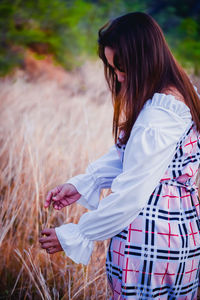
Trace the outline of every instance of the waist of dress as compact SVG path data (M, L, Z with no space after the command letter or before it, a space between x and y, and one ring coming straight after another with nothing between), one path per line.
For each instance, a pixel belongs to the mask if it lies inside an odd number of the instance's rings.
M192 193L193 192L198 192L198 188L196 184L194 183L184 182L186 183L179 182L179 181L175 179L170 179L171 178L167 179L162 179L160 180L160 184L164 184L174 186L185 188L186 190Z

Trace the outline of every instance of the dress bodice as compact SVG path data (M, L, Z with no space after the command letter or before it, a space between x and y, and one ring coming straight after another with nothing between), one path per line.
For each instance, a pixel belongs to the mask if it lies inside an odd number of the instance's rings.
M197 132L196 127L193 122L193 125L187 131L181 139L179 143L177 143L176 151L172 161L168 167L161 181L169 180L171 182L177 182L184 185L189 186L187 187L196 185L196 181L200 162L200 134Z
M177 144L175 152L173 159L160 181L161 182L165 181L173 185L185 185L189 187L196 185L197 174L200 162L200 135L196 129L196 127L193 122L189 129L185 133ZM119 143L116 144L117 152L123 164L124 153L126 146L124 145L120 145Z

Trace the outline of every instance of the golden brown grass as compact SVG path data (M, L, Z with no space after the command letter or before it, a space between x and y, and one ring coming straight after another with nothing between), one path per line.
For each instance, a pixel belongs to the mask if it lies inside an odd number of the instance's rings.
M1 116L1 146L0 150L1 170L0 182L1 186L0 233L1 260L0 269L0 298L15 299L105 299L109 293L105 273L105 259L107 242L100 242L96 244L90 263L87 267L75 264L62 253L49 256L45 251L40 249L38 238L42 229L46 227L54 227L66 222L77 222L84 209L80 206L75 204L59 212L43 208L44 199L47 192L58 184L62 183L75 174L83 172L88 163L104 153L112 143L111 127L112 117L112 108L110 96L105 84L102 70L99 64L87 64L77 73L63 75L62 80L57 80L57 72L55 68L55 80L47 78L41 76L33 81L23 72L18 72L14 77L1 80L0 84L1 94L0 98Z
M0 148L1 175L0 180L1 189L0 230L0 255L1 259L0 270L0 299L108 299L110 294L105 274L105 259L107 247L107 242L97 242L91 259L89 266L76 265L62 253L49 256L45 251L41 250L38 241L41 230L45 227L54 227L67 222L78 222L79 217L85 210L80 206L75 204L59 212L43 208L44 199L47 192L56 185L64 182L73 175L83 172L88 163L103 154L112 143L111 127L112 117L112 108L110 95L106 87L103 75L103 71L99 63L86 64L77 72L69 74L48 65L47 72L43 72L46 64L40 65L39 72L33 59L26 72L19 71L12 77L0 81L0 111L1 115Z

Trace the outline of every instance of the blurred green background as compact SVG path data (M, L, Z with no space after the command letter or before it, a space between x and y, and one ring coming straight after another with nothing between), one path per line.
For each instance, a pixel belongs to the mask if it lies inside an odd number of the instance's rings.
M196 75L200 74L200 0L184 0L180 1L174 0L137 0L129 1L117 0L113 1L99 0L0 0L0 76L4 76L13 70L16 66L23 67L23 61L26 49L32 49L39 60L50 54L53 56L55 63L58 63L68 70L70 70L80 65L88 57L95 58L97 54L97 33L99 28L107 21L128 12L137 11L147 12L155 18L163 30L167 40L175 56L184 67L189 69Z

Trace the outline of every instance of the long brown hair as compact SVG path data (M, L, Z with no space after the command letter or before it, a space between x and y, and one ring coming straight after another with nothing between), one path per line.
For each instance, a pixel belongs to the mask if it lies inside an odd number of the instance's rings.
M198 131L200 132L200 100L190 80L181 66L177 63L170 50L160 27L152 17L144 13L138 12L134 12L119 17L103 26L99 31L98 47L99 57L103 60L105 76L112 94L114 110L113 121L113 133L116 143L122 131L123 135L120 139L120 144L125 144L129 138L132 127L136 120L144 104L148 99L152 98L154 93L160 93L165 89L171 87L175 87L183 97L190 110ZM113 49L114 53L114 58L113 60L115 67L126 74L123 84L119 82L113 68L109 65L105 56L105 47L109 47Z

